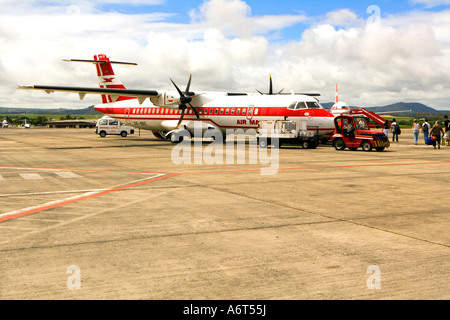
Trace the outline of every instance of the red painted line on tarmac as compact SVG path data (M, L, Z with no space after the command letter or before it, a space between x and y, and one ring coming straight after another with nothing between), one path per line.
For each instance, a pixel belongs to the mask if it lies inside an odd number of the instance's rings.
M126 189L164 179L180 175L223 173L256 172L260 172L261 168L255 169L230 170L210 171L204 171L182 172L166 174L153 172L152 174L165 174L165 175L141 181L93 193L83 196L39 207L14 214L0 217L0 222L9 220L47 210L80 201L100 196L117 191ZM278 171L301 170L314 170L323 169L350 168L373 167L403 166L424 165L432 165L449 164L450 161L440 161L438 162L420 162L398 163L367 164L351 165L341 165L323 166L303 167L283 168L273 169ZM140 173L151 174L150 172L134 171L106 170L84 169L62 169L20 167L4 167L0 166L0 168L38 170L61 170L101 172L132 173ZM270 167L262 167L265 168L270 169Z
M165 179L177 175L176 173L174 173L165 175L125 185L110 189L88 194L88 195L75 198L69 199L65 201L57 202L49 205L45 205L41 207L38 207L11 215L7 215L3 217L0 217L0 222L2 222L20 217L47 210L66 205L72 203L92 198L104 195L110 193L130 188L141 185L160 180Z
M441 161L439 162L428 162L406 163L402 163L380 164L371 164L349 165L343 165L323 166L301 167L297 167L272 169L275 171L303 170L331 169L342 168L372 167L395 166L421 165L429 165L450 164L450 161ZM262 168L270 170L270 167L259 167L261 168L253 169L230 170L212 171L203 171L181 172L176 173L182 175L197 174L220 173L228 173L251 172L260 172Z

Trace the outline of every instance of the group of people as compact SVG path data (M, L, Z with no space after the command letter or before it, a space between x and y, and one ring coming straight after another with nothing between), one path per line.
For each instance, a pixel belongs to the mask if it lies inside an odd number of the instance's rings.
M443 127L438 120L435 124L431 127L426 118L421 127L417 120L414 120L413 127L415 143L417 145L418 138L420 129L422 130L425 144L430 144L429 141L431 138L431 143L436 150L436 144L438 149L440 149L441 142L441 138L444 137L445 143L446 146L450 146L450 122L446 114L444 117Z
M429 141L431 138L431 143L436 150L436 147L440 149L442 135L444 138L446 146L450 146L450 122L446 114L444 117L443 127L438 120L432 127L426 118L424 122L421 126L417 119L415 119L412 127L414 136L415 145L417 145L419 137L420 130L422 130L423 135L425 144L430 144ZM390 126L387 120L383 126L384 134L389 137L389 132L392 132L392 142L398 142L398 138L400 133L400 127L395 118L393 120Z

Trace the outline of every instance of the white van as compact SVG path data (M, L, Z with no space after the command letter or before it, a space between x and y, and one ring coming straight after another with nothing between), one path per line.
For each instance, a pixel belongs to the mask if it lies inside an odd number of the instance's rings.
M122 135L120 136L125 137L129 134L134 134L135 130L133 127L125 125L119 121L110 117L106 116L103 117L97 121L95 133L100 135L100 137L104 137L109 134L116 135Z

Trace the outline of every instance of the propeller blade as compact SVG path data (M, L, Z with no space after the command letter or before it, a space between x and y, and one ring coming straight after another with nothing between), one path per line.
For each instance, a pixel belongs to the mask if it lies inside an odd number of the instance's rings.
M189 78L187 86L185 91L185 95L189 95L189 91L192 77L192 73L191 73Z
M196 109L189 103L188 104L190 107L194 112L197 118L198 119L199 119L199 115Z
M175 83L171 78L169 78L170 80L173 84L178 92L180 96L180 97L184 97L185 95L183 93L178 87Z
M270 79L269 91L269 95L272 95L273 94L273 90L272 79L271 74L269 75Z
M177 130L179 126L183 120L186 108L183 108L181 114L180 118L177 124L176 128Z

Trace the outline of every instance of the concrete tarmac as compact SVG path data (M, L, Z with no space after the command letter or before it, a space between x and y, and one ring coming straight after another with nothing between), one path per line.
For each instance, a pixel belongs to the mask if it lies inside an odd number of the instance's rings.
M231 150L217 148L210 142L192 145L190 163L177 163L181 156L174 144L156 139L148 130L124 138L116 136L99 137L90 129L0 129L0 299L240 299L272 300L387 299L450 299L450 293L450 196L450 146L437 149L424 145L423 138L415 146L411 130L404 129L399 141L383 152L337 151L330 145L321 145L314 151L288 145L273 153L271 163L248 144L240 164L236 147L233 161L225 161ZM271 166L273 171L260 170Z

